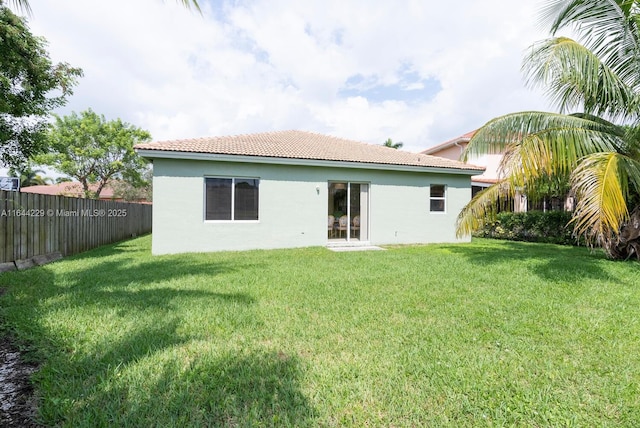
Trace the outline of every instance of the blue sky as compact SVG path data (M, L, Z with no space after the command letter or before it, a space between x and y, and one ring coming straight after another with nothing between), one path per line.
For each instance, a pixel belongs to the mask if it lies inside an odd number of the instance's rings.
M362 97L373 103L383 103L386 101L400 101L409 104L425 102L432 100L442 89L440 81L433 77L424 77L417 72L408 68L398 72L396 81L388 83L383 82L378 75L366 76L360 74L356 74L348 78L338 92L338 96L345 98L354 97Z
M400 1L337 1L233 0L201 1L203 16L185 9L172 0L112 0L108 2L89 2L81 0L30 0L34 16L28 20L33 32L47 38L52 58L83 68L85 73L68 105L57 112L61 114L91 108L109 118L120 118L150 131L155 140L234 134L298 128L381 145L388 138L405 143L405 150L418 151L475 129L496 116L519 110L550 109L540 93L525 88L519 69L525 48L546 35L538 28L535 17L541 3L537 0L510 2L503 0L459 0L453 9L450 2Z

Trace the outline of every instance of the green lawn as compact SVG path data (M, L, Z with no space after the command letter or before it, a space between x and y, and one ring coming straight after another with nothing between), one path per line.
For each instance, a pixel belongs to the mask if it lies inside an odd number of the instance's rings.
M637 263L611 262L582 248L483 240L463 245L408 246L376 252L333 253L323 248L152 257L149 236L95 250L33 270L0 274L0 287L9 290L0 299L0 322L43 364L35 377L42 422L49 425L77 426L456 426L636 426L640 418L640 267Z

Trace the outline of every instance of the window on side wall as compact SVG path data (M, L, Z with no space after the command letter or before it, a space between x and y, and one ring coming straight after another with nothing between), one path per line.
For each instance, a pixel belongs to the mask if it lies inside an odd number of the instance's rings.
M446 186L444 185L435 184L430 186L430 212L445 212L446 206Z
M251 178L205 178L205 220L212 221L258 221L259 182L259 179Z

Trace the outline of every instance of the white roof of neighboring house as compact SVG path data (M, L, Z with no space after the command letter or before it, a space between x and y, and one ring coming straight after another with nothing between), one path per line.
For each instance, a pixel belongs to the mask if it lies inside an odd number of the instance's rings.
M375 145L309 132L289 130L240 135L166 141L139 144L134 147L141 155L151 158L179 158L229 160L240 160L250 162L262 162L292 160L312 161L305 164L347 163L351 166L364 165L384 169L384 165L411 168L435 168L441 170L449 170L469 174L477 174L484 170L484 167L467 164L459 161L422 154L411 153L379 145Z

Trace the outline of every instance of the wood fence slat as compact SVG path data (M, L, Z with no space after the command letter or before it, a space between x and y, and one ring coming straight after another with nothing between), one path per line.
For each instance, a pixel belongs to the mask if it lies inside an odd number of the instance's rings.
M9 215L6 229L6 244L5 259L3 262L7 261L11 261L15 260L15 245L14 240L15 220L15 216L11 213L15 208L15 202L16 192L7 192L8 195L7 200L7 210L9 211Z
M152 224L152 206L148 204L127 203L16 192L0 191L0 221L0 263L12 262L58 252L66 256L150 232ZM112 214L127 212L123 217Z
M28 234L28 224L27 217L23 215L24 211L27 209L28 203L28 194L20 194L19 198L20 214L19 218L20 226L19 245L18 250L18 254L17 259L27 259L27 244L26 242Z
M7 247L6 242L8 218L7 208L7 201L6 203L8 197L7 192L0 190L0 261L4 260L6 256L6 251Z
M29 209L27 218L29 225L27 231L27 257L31 258L34 256L39 254L38 251L40 250L39 233L39 227L36 209ZM28 206L37 206L38 194L30 194L28 200Z
M45 214L43 210L44 200L41 195L36 195L38 209L33 213L36 215L35 222L37 227L34 234L37 234L38 246L36 250L34 250L35 255L46 254L46 244L45 225L46 219Z

